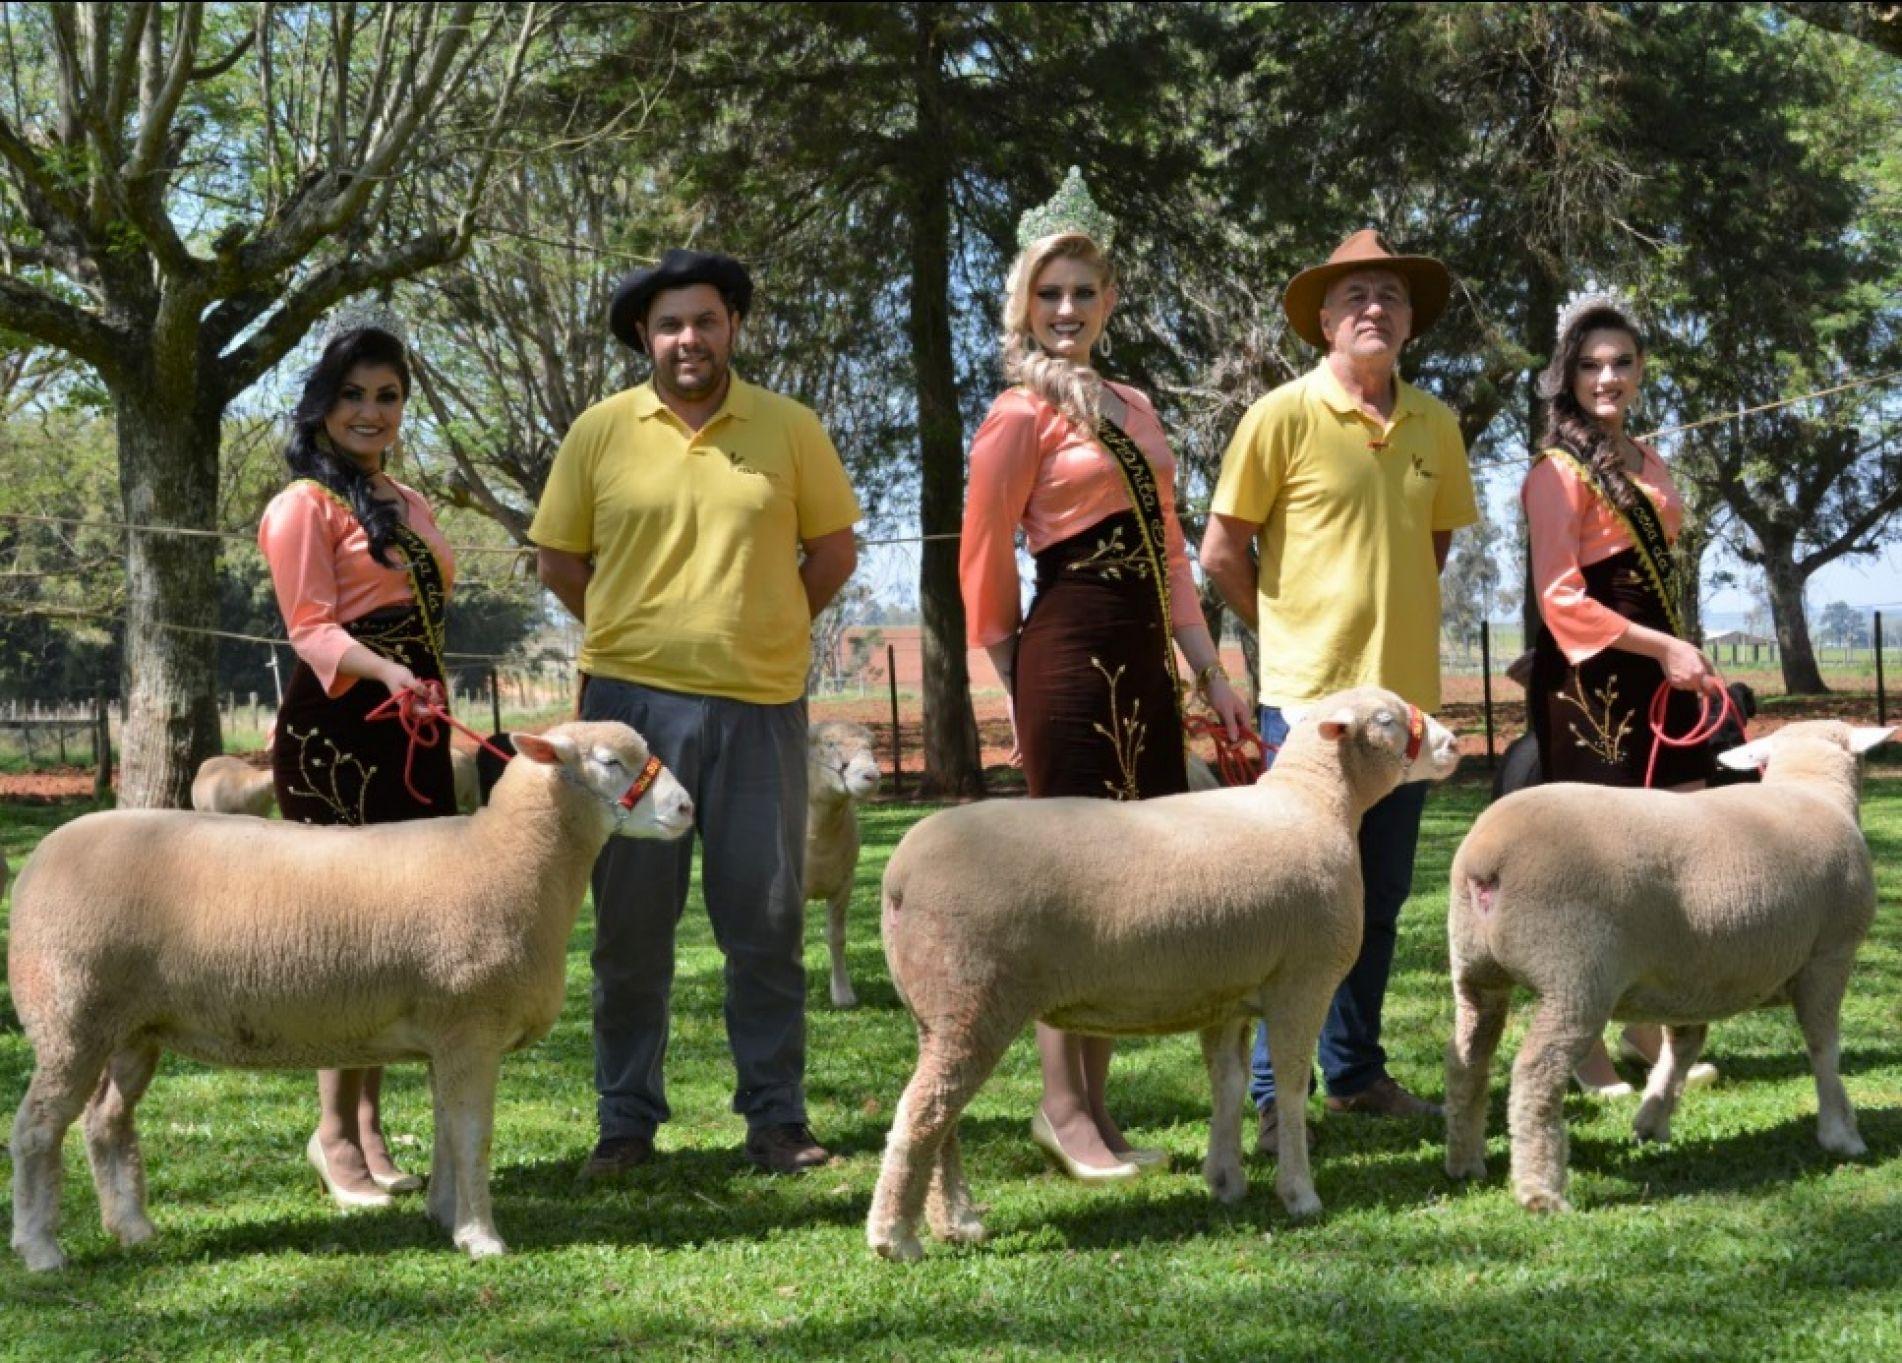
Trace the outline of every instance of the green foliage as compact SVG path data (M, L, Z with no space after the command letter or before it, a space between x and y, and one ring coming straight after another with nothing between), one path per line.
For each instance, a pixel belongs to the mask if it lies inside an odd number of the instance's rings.
M587 915L570 943L568 1003L551 1038L504 1063L494 1153L497 1220L514 1256L470 1267L408 1196L391 1210L339 1216L319 1199L301 1155L316 1109L308 1074L216 1072L168 1059L139 1112L158 1240L128 1252L102 1234L77 1134L66 1145L65 1241L76 1265L57 1277L29 1277L10 1254L0 1261L6 1356L30 1363L96 1358L697 1359L1772 1358L1790 1360L1892 1357L1902 1344L1894 1308L1902 1283L1902 1053L1894 1042L1902 976L1902 782L1869 780L1864 813L1884 900L1845 1007L1844 1072L1872 1157L1840 1164L1819 1152L1803 1042L1785 1008L1713 1028L1721 1085L1686 1097L1669 1147L1633 1144L1630 1103L1567 1099L1576 1214L1538 1219L1519 1211L1504 1183L1505 1054L1495 1070L1488 1180L1468 1188L1447 1183L1434 1124L1324 1118L1314 1163L1325 1216L1292 1225L1272 1193L1273 1162L1250 1155L1251 1193L1234 1209L1212 1206L1200 1179L1208 1096L1197 1046L1184 1036L1123 1044L1111 1076L1115 1109L1138 1140L1170 1149L1175 1171L1112 1190L1088 1190L1054 1176L1025 1135L1039 1083L1029 1039L1012 1048L963 1121L964 1158L994 1240L968 1251L931 1244L924 1264L903 1269L872 1258L862 1228L893 1103L915 1057L915 1035L886 978L873 924L879 875L898 838L925 810L885 805L867 809L850 948L863 1007L845 1013L824 1007L825 953L815 928L808 949L810 1098L815 1129L840 1158L804 1179L763 1179L742 1164L721 1009L723 973L697 894L683 920L668 1071L673 1109L656 1161L620 1187L578 1188L573 1174L593 1142ZM1443 787L1430 802L1412 899L1404 912L1386 1035L1401 1079L1434 1094L1450 1019L1443 891L1451 852L1485 798L1478 782ZM402 1163L421 1170L432 1138L420 1067L390 1070L385 1111ZM0 806L0 846L14 868L44 832L79 810ZM13 1017L0 1005L0 1111L20 1094L31 1059Z

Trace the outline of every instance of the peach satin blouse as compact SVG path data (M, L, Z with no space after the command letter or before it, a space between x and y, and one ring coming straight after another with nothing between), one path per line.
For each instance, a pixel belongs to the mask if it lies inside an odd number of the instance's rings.
M1622 635L1630 621L1587 595L1582 568L1634 546L1615 514L1565 463L1544 457L1528 473L1521 492L1530 538L1533 584L1542 618L1568 660L1575 664L1600 653ZM1644 465L1632 478L1659 511L1667 538L1675 542L1682 522L1684 504L1663 461L1651 448L1640 446Z
M276 595L293 649L312 670L332 698L346 692L356 679L337 675L339 660L355 639L341 626L381 609L410 603L415 596L400 551L391 551L393 567L383 567L370 556L366 533L348 505L314 483L299 481L278 492L266 509L259 526L259 544L269 566ZM422 495L392 479L391 484L405 500L407 524L425 541L441 565L445 588L454 585L454 558Z
M973 440L960 547L960 576L970 647L983 647L1007 641L1020 625L1020 582L1014 543L1015 531L1022 526L1032 555L1132 506L1122 473L1111 456L1050 403L1024 389L1015 387L998 396ZM1126 406L1125 429L1155 472L1165 523L1165 563L1174 628L1204 623L1174 505L1175 460L1153 406L1140 391L1117 384L1109 385Z

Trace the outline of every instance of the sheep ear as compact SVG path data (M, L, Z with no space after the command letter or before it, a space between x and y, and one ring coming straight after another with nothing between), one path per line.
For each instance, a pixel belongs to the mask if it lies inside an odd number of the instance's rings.
M1760 739L1717 754L1717 761L1728 768L1739 771L1751 771L1759 769L1768 759L1768 739Z
M509 736L518 754L545 765L563 765L574 760L577 752L571 741L559 736L551 738L527 733L512 732Z
M1332 742L1340 742L1351 732L1356 720L1355 712L1350 707L1342 707L1331 717L1320 722L1318 728L1322 737Z
M1879 727L1856 726L1851 730L1850 749L1852 753L1860 754L1891 739L1896 732L1896 726Z

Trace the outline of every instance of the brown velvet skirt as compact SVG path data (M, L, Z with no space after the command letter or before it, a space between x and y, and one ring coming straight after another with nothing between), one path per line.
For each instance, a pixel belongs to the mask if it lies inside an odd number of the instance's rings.
M394 720L368 721L366 716L390 696L382 684L360 680L338 697L328 697L314 672L301 659L293 672L278 713L273 751L275 793L284 819L312 824L357 826L457 814L449 742L416 750L408 779L427 799L418 802L404 781L408 741L402 725ZM441 671L415 608L381 610L344 626L360 643L407 666L419 680L441 680Z
M1158 591L1133 512L1115 515L1037 554L1037 591L1020 636L1015 665L1013 714L1030 797L1083 796L1129 800L1186 791L1182 733L1172 674L1166 664L1164 627Z
M1617 786L1642 786L1654 744L1649 723L1650 704L1665 674L1653 659L1611 647L1575 665L1569 662L1548 629L1540 627L1527 701L1545 782L1564 781ZM1641 567L1634 549L1582 568L1588 596L1636 623L1670 633L1669 616ZM1685 748L1658 745L1653 785L1661 789L1710 778L1715 767L1707 744ZM1688 732L1698 719L1699 701L1695 693L1673 690L1668 701L1666 731L1674 736Z

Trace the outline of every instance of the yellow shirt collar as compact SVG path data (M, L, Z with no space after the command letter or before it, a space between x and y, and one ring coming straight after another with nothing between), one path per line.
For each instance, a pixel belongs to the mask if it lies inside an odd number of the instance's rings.
M749 420L754 416L756 400L754 387L745 381L736 373L732 373L728 392L722 405L701 429L708 429L727 416L742 420ZM633 390L633 404L636 416L644 420L671 410L660 400L651 378Z
M1364 415L1358 403L1348 394L1328 363L1324 359L1313 372L1316 394L1325 406L1342 415ZM1396 374L1396 400L1391 424L1396 424L1405 416L1417 414L1422 410L1423 394Z

